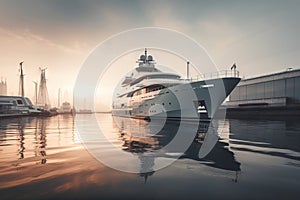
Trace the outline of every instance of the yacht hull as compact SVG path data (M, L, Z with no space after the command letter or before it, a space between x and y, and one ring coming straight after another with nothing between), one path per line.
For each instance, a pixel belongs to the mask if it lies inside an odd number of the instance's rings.
M241 78L237 78L221 78L202 81L196 81L165 88L157 92L149 93L135 97L128 97L116 98L113 103L114 107L111 113L116 116L138 118L146 119L154 117L161 118L190 119L208 119L213 117L218 108L239 82Z

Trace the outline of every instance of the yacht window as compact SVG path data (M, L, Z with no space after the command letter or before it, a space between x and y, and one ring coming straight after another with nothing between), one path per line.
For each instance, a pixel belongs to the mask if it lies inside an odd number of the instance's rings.
M144 76L139 78L135 80L130 83L131 86L136 84L140 82L145 79L175 79L175 80L180 78L180 76L173 74L151 74L153 75Z
M17 100L17 104L22 105L23 105L23 101L19 99Z
M153 86L148 86L150 87L146 88L146 93L154 91L161 90L165 88L165 86L159 85L151 85Z

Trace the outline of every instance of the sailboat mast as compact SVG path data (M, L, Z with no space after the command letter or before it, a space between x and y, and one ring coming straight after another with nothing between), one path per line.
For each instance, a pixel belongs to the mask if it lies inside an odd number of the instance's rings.
M24 96L24 77L22 65L24 61L23 61L21 62L20 63L20 75L19 90L19 96L20 94L23 98Z
M59 87L58 92L58 109L60 106L60 99L61 93L61 89Z
M35 105L37 105L37 91L38 83L35 81L32 82L35 84L35 96L34 94L35 100Z

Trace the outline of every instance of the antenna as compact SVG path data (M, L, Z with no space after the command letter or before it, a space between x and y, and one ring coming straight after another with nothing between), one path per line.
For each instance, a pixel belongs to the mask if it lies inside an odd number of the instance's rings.
M188 60L187 63L187 73L186 71L187 75L187 79L189 79L189 66L190 62Z

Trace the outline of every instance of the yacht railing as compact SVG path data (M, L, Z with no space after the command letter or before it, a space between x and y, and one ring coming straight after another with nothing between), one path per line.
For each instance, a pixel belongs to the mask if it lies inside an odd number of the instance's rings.
M208 73L202 74L200 74L196 76L194 76L189 79L190 81L201 80L205 80L219 78L233 77L238 78L239 76L239 71L237 70L223 70L221 71Z

